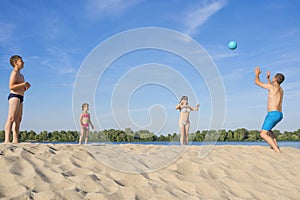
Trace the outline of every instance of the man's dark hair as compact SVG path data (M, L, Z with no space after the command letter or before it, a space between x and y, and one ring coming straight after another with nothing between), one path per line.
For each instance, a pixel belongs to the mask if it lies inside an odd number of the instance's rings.
M285 79L284 75L280 73L277 73L275 76L276 80L278 84L281 84Z

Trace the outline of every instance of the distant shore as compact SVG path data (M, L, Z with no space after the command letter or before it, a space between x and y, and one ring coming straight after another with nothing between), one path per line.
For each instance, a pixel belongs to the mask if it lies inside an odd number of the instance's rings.
M92 142L155 142L176 141L179 141L179 134L175 133L163 135L158 135L148 130L142 130L134 131L129 128L124 129L126 130L117 130L113 129L97 131L91 131L89 134L89 141ZM203 130L189 133L189 141L198 142L209 141L216 142L214 141L225 142L258 142L263 140L260 136L260 131L256 130L248 130L244 128L240 128L235 130ZM54 131L44 131L37 133L32 130L28 131L20 131L19 136L19 141L24 142L28 141L45 142L78 142L79 138L80 132L75 130L71 131L72 130L64 131L66 130ZM290 132L285 131L281 132L278 130L273 130L276 137L277 141L300 141L300 129ZM3 142L4 138L4 130L0 130L0 142Z
M300 193L300 173L299 169L300 163L300 150L288 147L281 147L282 153L277 155L268 146L244 146L240 145L212 146L190 146L186 147L176 146L127 144L111 145L107 144L97 145L40 144L22 143L16 145L10 144L0 144L0 198L41 199L169 199L296 199Z

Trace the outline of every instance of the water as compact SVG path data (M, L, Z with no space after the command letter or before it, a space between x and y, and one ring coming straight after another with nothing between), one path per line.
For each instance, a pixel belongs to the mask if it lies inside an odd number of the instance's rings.
M232 145L254 146L269 146L267 142L216 142L218 143L212 142L193 142L188 145L196 146L207 145L215 145L219 146ZM300 149L300 141L279 141L278 144L281 147L291 147L295 148ZM133 144L158 145L180 145L180 143L178 142L133 142L129 144ZM120 142L118 143L116 142L112 144L126 144L126 142Z
M207 145L215 145L219 146L234 145L253 146L270 146L266 143L268 142L216 142L218 143L212 142L193 142L188 145L196 146ZM180 143L178 142L112 142L114 143L106 142L107 143L102 142L99 144L134 144L153 145L180 145ZM300 141L279 141L278 144L281 147L290 147L300 149ZM78 144L78 142L49 142L47 143L58 144ZM87 143L90 144L98 144L100 143L92 142Z

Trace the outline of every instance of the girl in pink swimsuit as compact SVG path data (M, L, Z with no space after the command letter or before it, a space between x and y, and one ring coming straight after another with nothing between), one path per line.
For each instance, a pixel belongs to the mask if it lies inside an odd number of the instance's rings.
M89 125L91 125L92 129L94 129L94 127L92 123L90 118L90 114L88 113L89 105L90 104L85 103L83 104L82 105L82 112L80 116L81 133L79 140L79 144L82 144L82 139L84 135L85 137L85 144L87 144L88 140L89 129Z

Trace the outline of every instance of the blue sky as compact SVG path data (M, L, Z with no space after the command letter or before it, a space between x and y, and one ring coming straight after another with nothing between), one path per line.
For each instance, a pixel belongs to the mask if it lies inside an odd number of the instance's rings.
M242 127L249 129L260 129L266 113L267 92L254 84L254 67L261 66L263 73L260 79L265 80L265 74L269 69L272 75L280 71L287 76L282 86L285 90L284 103L284 120L276 127L282 131L298 129L300 86L298 75L300 71L300 16L299 12L300 4L299 0L257 0L251 1L229 0L189 0L156 1L136 0L108 0L48 1L2 0L0 4L0 111L0 121L3 128L7 117L8 80L12 68L9 64L10 55L18 54L22 56L25 62L25 67L22 71L26 79L33 86L25 95L24 114L21 129L38 131L47 130L74 130L78 128L78 117L82 108L73 108L74 98L73 91L80 69L87 58L102 42L117 34L133 29L147 27L156 27L169 29L185 34L201 45L215 64L223 81L226 95L226 114L223 129L236 129ZM92 88L95 105L91 105L92 120L97 130L113 128L123 129L127 126L135 130L148 129L158 134L178 132L178 112L174 109L181 95L190 95L190 105L201 104L200 111L191 115L191 131L209 129L213 110L212 99L208 90L204 77L198 76L192 66L179 56L157 49L146 49L131 52L114 61L99 78L97 88ZM135 91L128 91L129 99L115 98L120 94L118 89L123 88L142 78L161 77L151 84L137 85ZM166 79L175 84L177 75L187 81L187 85L178 84L166 86L159 84L159 80ZM229 40L237 40L238 48L232 52L226 47ZM93 100L83 97L77 102ZM175 95L174 90L178 91Z

